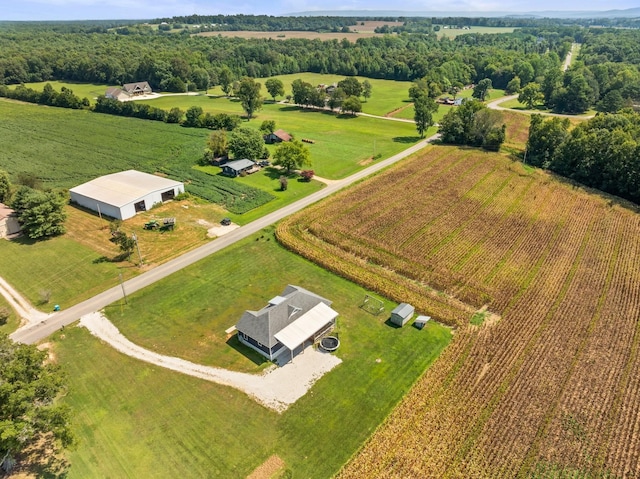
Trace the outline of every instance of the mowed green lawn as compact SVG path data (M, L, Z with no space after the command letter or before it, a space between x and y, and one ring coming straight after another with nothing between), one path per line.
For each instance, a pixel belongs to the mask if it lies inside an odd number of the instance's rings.
M9 316L4 324L0 324L0 333L6 333L8 334L14 331L19 325L19 319L15 312L11 307L4 297L0 295L0 310L5 309L9 312Z
M414 120L415 111L412 104L410 106L393 115L394 117L408 119ZM450 109L455 107L448 105L439 104L438 111L433 116L435 123L438 123L442 118ZM500 89L491 89L486 101L491 101L501 97L505 96L504 90ZM457 97L462 98L471 98L473 93L473 88L468 88L463 90L458 93ZM451 95L444 94L443 97Z
M267 102L251 121L246 122L242 125L258 129L264 120L275 120L277 128L283 129L293 134L296 139L312 139L314 144L307 144L311 154L311 167L319 176L332 179L342 178L359 170L375 155L386 158L400 152L419 140L414 124L360 116L337 115L328 111L301 108L295 105L272 103ZM201 96L167 96L144 102L166 110L176 106L186 111L191 106L200 106L204 112L217 113L244 114L239 101L222 97Z
M78 83L74 82L51 80L53 81L41 82L25 83L25 86L37 91L42 91L45 85L48 83L52 86L54 90L60 92L63 87L72 90L75 95L81 98L88 98L91 104L95 104L95 99L99 96L105 95L106 89L117 85L85 83ZM15 84L14 86L10 86L10 88L15 88Z
M234 340L227 342L224 330L235 323L245 309L258 309L290 283L300 285L334 301L332 306L340 313L337 330L342 344L336 353L344 362L317 382L311 391L281 415L269 411L236 390L201 381L127 358L95 339L82 329L69 328L55 335L55 352L69 376L70 394L64 399L73 409L80 446L69 455L72 463L70 478L99 477L200 477L243 478L274 453L282 458L295 477L324 479L333 475L365 441L451 339L451 330L432 322L422 332L413 327L395 328L385 323L393 304L385 301L386 313L376 317L359 308L366 291L283 249L276 241L271 230L266 230L129 297L129 305L108 307L107 313L124 334L135 342L162 353L178 355L195 361L255 373L265 368L263 362Z
M356 77L361 82L368 80L372 87L372 93L369 99L365 99L361 96L363 112L380 116L384 116L401 107L409 101L408 91L412 82L364 78L366 77ZM329 85L333 84L345 79L345 76L329 74L305 73L300 73L271 77L280 79L283 83L285 88L285 96L291 94L291 85L294 80L300 79L315 86L322 84ZM257 79L263 86L261 91L265 98L271 99L264 85L266 78L261 79ZM284 98L278 98L279 101Z
M63 308L89 298L109 288L118 284L120 273L125 280L138 272L132 263L129 267L121 268L119 264L103 260L103 255L64 236L38 242L24 238L8 241L0 241L0 275L24 296L35 306L44 311L51 311L56 303ZM44 304L45 293L49 293L49 302Z

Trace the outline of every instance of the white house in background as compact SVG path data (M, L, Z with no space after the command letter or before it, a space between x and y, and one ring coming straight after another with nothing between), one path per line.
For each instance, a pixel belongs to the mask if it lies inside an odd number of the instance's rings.
M149 210L154 204L164 202L172 199L177 195L184 192L184 184L178 181L134 170L128 170L122 172L106 175L95 179L70 189L71 202L97 212L102 215L122 220L135 216L137 212Z
M18 234L21 230L21 226L15 214L14 210L1 203L0 204L0 238L6 238L13 235Z

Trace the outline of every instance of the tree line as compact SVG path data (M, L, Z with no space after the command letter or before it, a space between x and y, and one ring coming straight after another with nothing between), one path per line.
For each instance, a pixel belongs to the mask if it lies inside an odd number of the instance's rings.
M554 118L545 120L541 115L532 115L525 157L526 162L539 167L543 167L588 186L619 196L640 204L640 114L631 110L625 110L614 114L599 114L587 121L580 124L570 131L569 119Z

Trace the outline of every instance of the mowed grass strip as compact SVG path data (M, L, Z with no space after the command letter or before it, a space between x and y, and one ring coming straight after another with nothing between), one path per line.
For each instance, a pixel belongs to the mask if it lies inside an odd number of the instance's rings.
M71 453L72 469L69 477L174 477L179 469L181 477L243 478L274 453L283 459L295 477L324 478L332 476L352 456L451 340L451 330L433 322L423 330L390 327L386 321L393 304L385 301L386 313L376 317L359 309L366 291L285 250L276 243L271 230L266 230L130 297L128 305L117 304L107 308L107 314L129 339L161 353L179 355L195 361L256 373L266 364L234 339L228 340L224 330L236 322L245 309L259 309L289 283L298 284L332 300L339 314L337 330L342 345L336 353L344 362L317 382L307 394L281 415L272 413L233 389L212 385L121 356L81 330L71 329L64 339L58 334L54 342L59 361L69 374L70 392L67 400L77 415L76 429L80 442L77 450Z
M67 327L64 332L55 336L55 354L68 375L69 392L63 401L72 408L74 431L78 439L78 447L68 454L72 463L68 478L107 477L137 477L160 478L183 477L218 477L222 478L245 477L269 455L277 443L276 413L258 405L247 396L233 389L172 372L125 356L92 337L85 329Z

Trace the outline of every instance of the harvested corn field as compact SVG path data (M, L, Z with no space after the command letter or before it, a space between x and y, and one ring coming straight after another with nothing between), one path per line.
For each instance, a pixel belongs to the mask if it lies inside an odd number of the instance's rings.
M640 469L640 379L638 375L640 332L640 215L629 205L561 181L541 171L528 171L500 154L448 147L430 147L417 156L281 223L277 236L286 246L323 265L392 298L411 302L422 312L459 328L454 342L418 382L386 422L341 473L340 478L629 477ZM479 327L469 325L470 312L485 306L502 318Z

